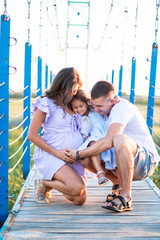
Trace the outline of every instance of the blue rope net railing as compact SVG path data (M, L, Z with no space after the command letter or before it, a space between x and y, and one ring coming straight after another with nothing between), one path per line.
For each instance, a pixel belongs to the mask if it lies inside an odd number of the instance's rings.
M30 115L32 102L42 95L43 66L42 61L42 57L38 57L37 68L37 88L31 86L32 82L32 71L31 66L33 66L32 51L32 46L30 42L30 28L28 25L28 39L25 45L24 68L24 87L20 90L10 89L9 84L10 74L16 74L17 68L9 66L10 48L11 46L15 46L15 44L10 44L10 39L14 39L17 44L17 39L10 37L10 18L5 9L5 11L0 20L0 225L4 222L8 215L8 205L10 209L14 202L12 198L19 193L20 189L16 189L22 187L23 182L27 177L31 167L31 160L34 144L30 144L27 138L27 134L30 123L31 116ZM51 69L49 77L49 67L47 63L45 65L45 76L44 74L45 87L48 87L52 80L52 73ZM28 21L30 21L30 1L28 1ZM10 72L11 67L14 71ZM11 191L13 194L9 195Z
M0 214L0 223L4 222L8 214L8 199L14 195L8 197L8 192L14 191L14 187L8 185L8 179L10 180L13 174L19 169L23 168L23 178L21 176L15 180L21 181L27 177L31 167L30 165L33 152L34 145L27 140L27 133L29 126L31 117L30 114L32 102L42 95L43 83L45 89L52 81L53 75L51 70L49 76L49 68L47 63L43 64L41 53L39 55L36 59L37 74L36 91L32 84L32 68L35 64L32 57L32 45L30 41L30 28L28 25L28 38L25 47L24 82L24 86L22 90L14 90L9 88L9 59L10 55L9 53L10 47L15 45L10 45L10 19L6 12L1 16L0 25ZM150 132L154 136L155 145L160 153L160 133L159 129L160 107L159 96L160 84L156 82L157 60L158 46L155 36L155 40L152 46L152 51L149 81L146 81L145 89L136 89L136 58L135 53L131 60L131 80L126 84L129 90L127 95L123 90L124 82L123 76L124 72L123 66L121 63L119 68L118 91L119 95L126 98L133 103L135 103L146 119ZM105 35L109 27L106 25L100 43L95 51L100 49L101 44L105 42ZM9 113L12 105L20 104L21 107L15 112ZM116 81L114 78L116 72L112 68L112 76L111 81L114 85ZM28 22L30 22L30 1L28 1ZM111 15L114 1L111 2L110 11L107 20L108 25L109 16ZM14 126L10 127L10 122L14 119L18 120ZM14 101L10 96L12 91L14 94ZM138 6L137 4L136 13L136 23L137 21L137 16ZM16 73L16 67L11 67L15 70L11 74ZM42 23L40 25L40 35L41 37ZM157 27L154 34L157 35ZM40 6L42 6L42 1L40 1ZM40 13L40 23L41 23L41 15ZM141 95L144 90L145 94ZM17 96L21 96L20 100ZM136 27L135 29L135 36L136 34ZM41 42L40 44L40 51L41 49ZM44 82L43 80L43 74L44 76Z
M0 201L1 223L5 220L8 214L8 140L9 114L9 90L8 92L9 86L9 58L10 36L10 18L6 15L8 14L4 14L1 16L0 23L0 74L1 78L0 79L0 133L1 131L0 140L0 193Z

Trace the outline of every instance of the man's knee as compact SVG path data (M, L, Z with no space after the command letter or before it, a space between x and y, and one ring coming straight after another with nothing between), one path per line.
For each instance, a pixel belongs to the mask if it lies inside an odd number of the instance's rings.
M116 135L113 139L113 145L115 149L116 150L123 149L123 147L127 146L127 142L126 135L122 134L118 134L120 135Z
M113 145L115 149L116 153L118 151L123 152L121 151L126 152L132 153L135 156L137 149L137 144L133 139L128 136L124 134L118 134L120 135L116 135L113 140Z

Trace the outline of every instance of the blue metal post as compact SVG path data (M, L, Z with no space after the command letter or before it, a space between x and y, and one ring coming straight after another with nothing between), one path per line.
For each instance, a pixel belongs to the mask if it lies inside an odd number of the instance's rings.
M42 59L39 55L38 60L38 71L37 86L37 90L39 90L37 93L37 97L42 95Z
M9 56L10 34L10 18L5 15L2 15L0 19L0 225L6 220L8 213L8 138L9 118Z
M114 70L112 70L112 82L110 83L114 84Z
M38 97L42 95L42 59L39 55L38 60L38 71L37 86L37 90L39 90L37 93L37 97ZM42 126L39 131L39 135L43 134L42 133Z
M45 89L48 89L48 65L46 63L45 68Z
M148 96L148 100L147 117L147 124L149 128L151 135L152 135L153 120L153 116L154 110L153 111L154 105L155 90L156 74L157 61L158 51L158 44L154 42L152 46L152 55L151 62L150 79L149 92Z
M123 67L121 64L119 74L119 90L118 94L121 98L122 94L122 79L123 71Z
M23 129L28 128L30 124L30 113L31 95L31 51L32 47L29 42L26 42L25 47L25 58L24 77L24 88L26 88L24 91L24 99L25 97L24 104L24 110L27 106L27 110L26 110L23 115L23 119L26 119L23 125ZM27 136L27 132L29 131L26 131L23 136L23 141L26 141L24 145L23 146L23 151L26 151L23 157L23 178L26 179L30 170L30 142L31 141L26 140Z
M52 71L50 71L50 85L52 82Z
M135 98L135 81L136 67L136 60L134 56L132 59L132 67L131 78L131 82L130 97L130 102L134 104Z

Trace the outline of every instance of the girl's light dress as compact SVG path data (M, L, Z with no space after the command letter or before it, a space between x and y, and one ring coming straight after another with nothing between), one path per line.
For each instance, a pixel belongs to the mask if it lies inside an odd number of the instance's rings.
M108 118L104 115L102 116L98 114L98 113L94 111L90 111L88 117L90 121L92 124L92 128L88 134L90 134L90 135L79 148L78 150L82 150L88 147L88 146L91 141L95 141L95 142L102 138L106 136L107 134L109 123L109 118ZM113 148L101 153L101 158L105 163L105 168L109 170L113 170L115 169L117 165L116 164L115 152L114 148ZM89 130L91 128L87 126L84 126L88 124L88 123L86 120L84 125L84 122L83 125L84 128ZM84 130L81 132L85 132Z
M37 99L37 100L33 105L33 114L37 107L38 109L47 114L45 120L43 124L44 132L42 138L52 147L57 150L62 150L66 148L71 148L78 149L83 142L82 136L79 131L80 127L79 114L74 114L72 115L66 112L60 107L55 104L53 100L46 97ZM84 168L82 164L77 160L76 163L70 164L54 156L40 148L35 145L35 151L33 157L37 170L38 175L40 179L49 180L53 178L55 173L63 166L66 164L70 165L80 176L84 177Z

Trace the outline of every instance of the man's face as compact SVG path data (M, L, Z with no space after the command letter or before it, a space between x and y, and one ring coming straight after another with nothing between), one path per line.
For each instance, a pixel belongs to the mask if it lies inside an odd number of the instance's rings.
M106 97L103 96L96 99L91 99L92 105L93 106L95 111L99 113L101 115L105 114L109 115L110 112L113 105L113 101L111 99L115 98L111 95L110 95Z

